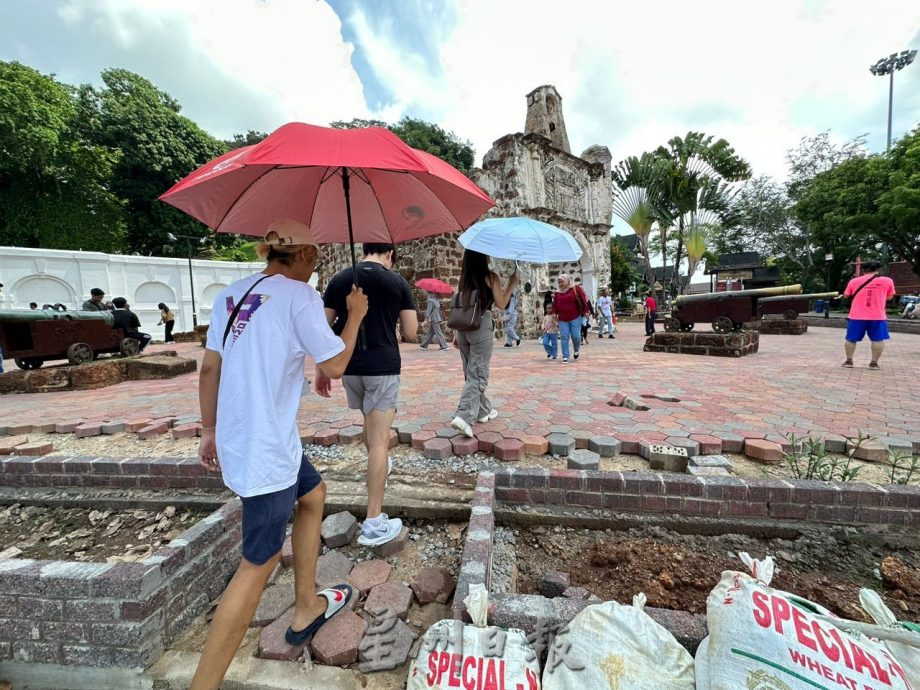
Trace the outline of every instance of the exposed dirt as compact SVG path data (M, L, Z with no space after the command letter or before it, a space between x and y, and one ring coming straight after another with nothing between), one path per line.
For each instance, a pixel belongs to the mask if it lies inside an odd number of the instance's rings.
M860 587L875 588L900 619L917 620L920 616L920 579L917 575L920 559L919 550L875 547L845 542L825 534L805 534L795 540L761 539L739 535L705 536L680 534L656 527L638 528L623 532L540 528L516 531L518 592L535 593L545 570L570 572L571 585L584 587L603 599L629 602L639 591L648 595L648 606L705 613L707 597L724 570L744 570L737 553L746 552L757 558L772 555L778 567L771 585L816 602L842 616L868 622L857 601Z
M170 506L161 511L135 510L120 511L77 508L25 506L14 505L0 510L0 545L6 557L19 557L40 560L67 560L101 562L136 561L146 558L162 545L174 538L206 516L209 512L179 511Z

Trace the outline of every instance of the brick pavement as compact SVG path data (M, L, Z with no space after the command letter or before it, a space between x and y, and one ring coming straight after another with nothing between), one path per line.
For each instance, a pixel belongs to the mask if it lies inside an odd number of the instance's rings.
M740 451L745 439L781 440L780 435L852 436L861 430L877 436L914 440L915 452L920 444L920 336L892 333L880 371L867 370L868 342L860 345L854 370L842 368L842 333L836 329L813 328L804 336L763 336L759 354L741 359L703 357L643 352L644 337L641 323L623 323L617 340L592 338L579 361L566 364L547 360L538 341L525 342L520 348L494 350L489 395L502 414L495 421L474 425L474 430L528 442L528 437L562 433L577 437L610 435L622 442L624 452L637 452L641 441L656 443L690 438L706 444L709 452ZM167 380L125 382L100 390L0 396L0 428L26 424L67 423L84 419L123 421L141 418L179 417L197 414L197 388L194 374ZM449 426L463 381L457 351L441 352L403 345L403 380L397 424L418 424L419 447ZM332 401L305 394L298 418L303 432L338 431L359 422L359 415L347 409L341 387L336 382ZM636 410L606 404L619 392L640 399L650 409ZM203 350L194 344L169 345L183 356L200 358Z

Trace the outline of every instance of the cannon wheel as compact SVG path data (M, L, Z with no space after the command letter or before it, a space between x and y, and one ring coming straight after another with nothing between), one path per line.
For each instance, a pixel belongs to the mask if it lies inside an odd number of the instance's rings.
M686 323L681 325L680 330L686 332L692 331L694 327L695 324L691 322L692 323Z
M119 350L122 356L127 357L134 356L138 354L140 350L140 343L136 339L130 338L123 338L119 345Z
M664 320L664 328L666 332L676 332L680 330L682 326L680 320L675 317L670 317Z
M45 361L40 358L31 357L29 358L14 358L14 361L17 367L23 370L32 370L40 368Z
M712 323L713 332L724 334L732 332L734 329L734 324L730 317L724 316L719 316Z
M81 364L87 362L92 361L94 357L94 353L91 347L85 343L73 343L67 348L66 355L70 364L75 365Z
M793 309L789 309L783 312L783 317L787 320L795 320L798 316L798 312Z

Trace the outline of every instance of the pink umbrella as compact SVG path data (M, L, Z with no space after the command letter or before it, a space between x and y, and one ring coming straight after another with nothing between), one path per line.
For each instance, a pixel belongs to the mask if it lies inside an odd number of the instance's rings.
M447 282L432 278L425 278L416 282L415 286L420 289L438 294L448 295L453 293L453 289Z

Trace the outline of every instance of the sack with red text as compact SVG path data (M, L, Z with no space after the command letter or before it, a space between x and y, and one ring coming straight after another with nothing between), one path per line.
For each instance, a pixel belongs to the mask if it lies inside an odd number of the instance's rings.
M875 622L886 630L876 635L905 671L906 676L914 690L920 690L920 627L915 624L899 621L882 600L878 593L872 590L863 588L859 593L860 602L863 608Z
M612 601L590 606L579 612L555 638L550 646L543 674L543 690L695 690L693 658L669 631L656 622L644 610L645 594L634 596L632 607Z
M848 690L914 690L900 665L884 646L857 633L844 630L820 619L826 610L799 598L768 586L773 572L772 558L756 561L746 554L740 554L752 573L725 571L707 601L708 641L699 654L706 654L705 668L709 678L700 682L698 667L697 687L712 690L813 690L817 688Z
M406 690L448 690L459 688L466 690L541 690L539 661L524 632L517 629L507 629L485 625L488 605L484 587L474 585L469 596L464 601L475 624L465 624L460 620L447 619L439 621L430 627L419 642L418 650L410 664Z

